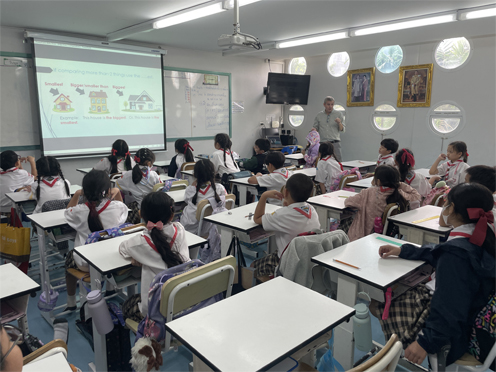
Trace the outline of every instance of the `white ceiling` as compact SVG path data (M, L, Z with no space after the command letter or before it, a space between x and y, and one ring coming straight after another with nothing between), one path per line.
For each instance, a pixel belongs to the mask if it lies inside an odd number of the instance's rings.
M440 12L486 5L495 2L482 0L438 1L401 0L378 1L372 0L348 0L344 1L328 0L264 0L240 8L241 31L258 37L262 43L282 40L307 35ZM157 1L135 0L70 0L48 1L0 0L0 25L36 30L74 33L102 37L109 33L192 6L208 2L204 0L167 0ZM325 54L332 51L349 50L362 50L390 44L411 44L457 36L474 37L496 33L496 20L492 17L485 19L459 22L375 35L285 49L250 53L252 57L278 59ZM221 34L232 34L233 11L221 13L167 28L134 35L125 40L150 44L218 52L217 40Z

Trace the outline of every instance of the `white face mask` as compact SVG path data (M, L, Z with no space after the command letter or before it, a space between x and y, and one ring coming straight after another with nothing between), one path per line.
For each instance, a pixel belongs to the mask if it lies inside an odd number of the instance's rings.
M448 204L447 206L443 206L441 213L441 215L445 224L445 225L450 226L450 224L448 222L449 215L445 215L444 213L445 211L449 206Z

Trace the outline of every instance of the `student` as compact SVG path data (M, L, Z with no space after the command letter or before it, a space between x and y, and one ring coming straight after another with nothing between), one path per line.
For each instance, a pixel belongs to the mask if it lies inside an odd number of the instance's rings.
M206 159L201 159L195 164L194 173L195 181L185 189L185 201L186 205L181 216L180 221L186 230L192 233L200 236L205 233L206 228L201 232L198 231L199 222L196 218L197 205L204 199L214 198L218 203L220 200L220 195L226 195L227 193L223 185L215 182L214 164L210 160Z
M11 209L11 201L7 198L5 194L23 190L24 188L31 192L31 187L37 175L37 171L34 157L30 156L22 158L13 151L7 150L0 153L0 212L10 213ZM24 170L22 167L22 162L29 162L31 167L31 174Z
M467 160L468 155L467 150L467 145L461 141L456 141L449 144L447 150L447 154L441 153L429 170L429 174L437 176L431 177L433 183L441 179L441 177L445 177L446 186L452 187L460 183L463 183L465 179L466 171L469 167ZM438 164L445 159L449 160L441 165Z
M131 318L139 323L148 312L148 293L151 283L155 276L164 270L181 264L190 260L188 246L186 240L184 227L178 222L172 222L174 215L174 200L165 193L157 192L146 195L142 202L141 215L146 224L146 231L121 243L119 247L119 252L123 257L132 259L131 264L142 267L141 286L141 294L136 294L125 301L123 305L123 312L124 318Z
M215 136L214 141L214 146L216 150L212 156L212 162L214 165L215 173L221 178L223 174L227 173L229 174L239 172L239 168L234 159L231 147L232 147L232 143L228 135L224 133L220 133Z
M75 192L64 213L67 223L77 232L74 244L75 247L84 245L86 240L90 233L118 226L122 224L126 221L128 214L128 208L122 201L121 192L116 188L111 188L110 180L106 171L92 170L84 176L82 183L83 189ZM77 279L66 273L67 293L67 310L76 310L76 291ZM77 254L72 250L67 254L66 261L66 269L71 268L75 268L89 273L89 265ZM85 203L78 204L80 196L84 197Z
M478 166L473 166L467 169L465 179L465 183L477 183L482 185L488 188L493 195L494 202L493 211L494 216L496 221L496 168L483 165L476 165Z
M399 147L399 143L395 140L390 138L383 139L380 144L379 155L377 162L377 167L384 165L388 165L395 166L394 160L394 156ZM374 173L367 173L364 177L365 178L373 177Z
M40 213L43 205L46 201L56 200L70 198L70 184L68 180L65 180L59 163L55 157L49 156L42 157L36 161L36 166L38 173L38 181L33 184L32 189L37 201L37 205L33 213Z
M304 168L311 168L315 166L319 153L320 134L316 131L312 130L308 134L306 138L307 144L305 148L301 152L304 156L305 164Z
M423 199L426 197L432 189L432 184L435 180L428 181L425 176L419 173L415 172L414 168L415 164L414 154L411 150L404 148L397 152L395 158L394 162L400 173L400 182L403 182L417 190ZM415 209L420 207L420 201L412 201L410 204L410 209Z
M320 229L320 223L315 208L306 202L311 195L314 186L312 180L307 176L301 173L290 176L283 194L275 190L267 191L262 194L256 208L254 216L254 222L263 226L263 229L268 232L274 232L277 251L253 262L251 266L255 268L255 276L258 277L273 275L282 254L293 238L302 233L316 229ZM283 207L270 214L265 214L265 205L268 199L278 199L283 201Z
M120 173L131 170L135 164L131 157L127 143L123 140L119 139L114 142L112 146L111 155L101 159L92 169L99 170L103 170L109 174Z
M152 151L146 148L141 148L136 154L134 158L136 164L131 172L124 173L122 177L116 181L117 188L123 192L126 197L128 195L136 200L139 207L145 195L152 192L154 185L161 182L159 175L154 171L151 170L152 166L155 161L155 156Z
M243 162L242 166L246 169L256 174L259 173L263 173L264 169L265 160L267 153L270 149L270 141L266 139L260 139L256 140L253 147L256 155L249 159Z
M170 164L168 168L168 175L171 177L180 178L180 172L182 164L186 162L193 162L195 161L193 153L193 149L190 144L186 139L179 139L175 141L175 150L176 154L171 160Z
M334 148L332 143L327 141L320 144L319 153L320 160L317 164L316 174L315 181L319 182L319 186L321 190L322 194L324 194L331 191L331 187L335 182L335 180L339 178L339 174L344 170L340 162L338 162L334 156Z
M265 161L269 174L262 175L261 172L249 178L247 183L253 184L257 184L261 187L265 187L269 190L273 190L280 191L283 186L285 186L292 173L283 167L285 160L285 156L280 152L272 152L267 155ZM278 205L282 205L281 200L274 198L270 198L269 203Z
M398 256L403 259L424 261L436 268L436 287L433 293L422 284L418 285L392 301L387 320L380 319L385 305L378 304L380 322L387 339L392 333L397 333L405 349L405 358L420 365L428 354L437 354L445 345L450 345L446 365L452 364L466 352L473 352L477 349L481 351L480 355L474 354L482 363L487 355L481 355L483 350L490 350L494 341L482 348L468 348L475 317L488 302L490 294L494 294L495 272L495 239L492 213L493 199L490 190L476 183L455 185L449 193L439 219L440 226L454 226L447 241L441 244L418 247L411 244L404 244L400 247L389 245L380 246L379 253L380 257Z
M345 200L345 207L358 209L358 214L355 216L348 232L349 240L353 241L368 235L373 232L375 218L378 217L382 218L386 206L391 203L398 203L400 212L405 212L408 207L408 202L417 201L421 199L420 195L415 189L408 185L400 182L400 175L397 169L391 166L377 166L372 184L374 187L362 190L359 194L351 196Z

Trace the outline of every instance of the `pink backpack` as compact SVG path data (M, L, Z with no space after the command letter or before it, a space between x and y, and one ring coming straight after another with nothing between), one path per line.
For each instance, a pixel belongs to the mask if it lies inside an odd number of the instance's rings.
M351 169L343 171L340 173L338 178L336 179L331 187L330 192L339 190L339 185L343 177L351 175L356 175L358 178L358 180L362 179L362 177L358 167L356 167ZM351 191L356 191L352 188L350 188L346 187L348 188L343 188L344 190Z

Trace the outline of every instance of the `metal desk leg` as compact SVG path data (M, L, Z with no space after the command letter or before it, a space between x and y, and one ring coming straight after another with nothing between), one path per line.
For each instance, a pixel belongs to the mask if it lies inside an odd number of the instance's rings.
M221 239L221 257L225 257L227 254L233 235L233 230L230 229L222 226L217 225L220 231Z
M328 210L329 209L318 206L315 207L317 213L319 217L319 221L321 226L321 229L325 231L323 232L328 232L329 230L329 225Z
M236 186L238 187L239 193L239 206L243 206L247 204L247 201L246 197L248 189L248 187L244 185L237 184Z
M50 296L50 291L51 287L50 282L50 278L45 249L46 249L45 240L45 232L40 226L36 226L38 238L38 247L40 258L40 266L41 288L44 293L45 291L45 297L49 302ZM54 318L53 311L48 312L41 312L41 314L50 325L53 326L53 320Z
M100 335L96 329L94 321L93 324L93 332L94 352L96 371L107 371L107 360L106 339L105 335ZM101 284L102 279L101 275L94 267L90 265L91 290L99 290L97 279Z

